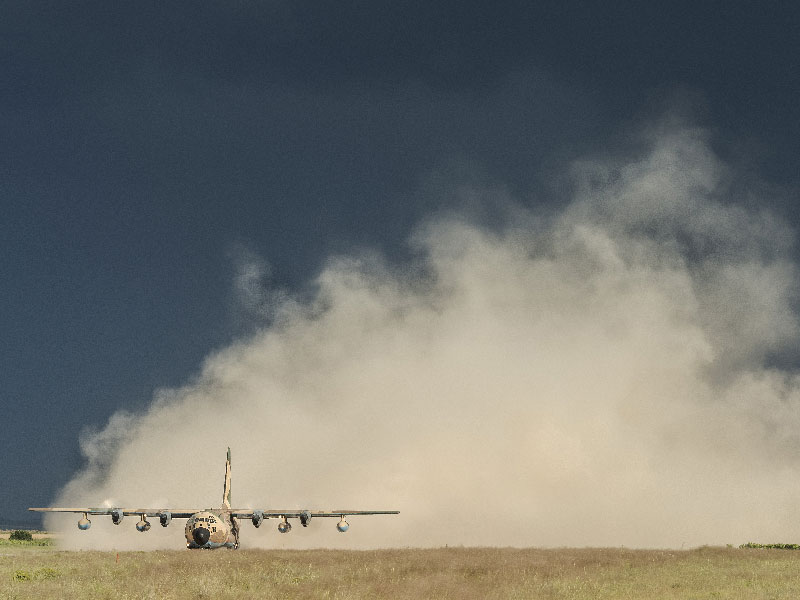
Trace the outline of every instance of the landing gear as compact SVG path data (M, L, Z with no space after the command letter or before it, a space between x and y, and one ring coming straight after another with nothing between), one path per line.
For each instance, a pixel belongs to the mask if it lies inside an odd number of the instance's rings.
M235 517L231 517L231 531L234 537L234 544L233 549L238 549L239 545L239 526L238 521Z

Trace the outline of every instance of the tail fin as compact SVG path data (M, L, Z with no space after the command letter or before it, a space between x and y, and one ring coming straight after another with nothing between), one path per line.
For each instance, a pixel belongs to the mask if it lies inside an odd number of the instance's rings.
M226 465L225 478L223 496L223 506L226 508L231 508L231 454L230 449L228 446Z

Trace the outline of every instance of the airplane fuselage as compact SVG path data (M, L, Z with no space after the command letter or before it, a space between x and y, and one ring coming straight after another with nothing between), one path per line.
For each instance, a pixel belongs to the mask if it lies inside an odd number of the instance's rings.
M188 518L185 527L185 535L188 549L212 549L224 547L237 549L239 542L239 526L236 518L231 516L229 511L225 509L209 509L195 514Z

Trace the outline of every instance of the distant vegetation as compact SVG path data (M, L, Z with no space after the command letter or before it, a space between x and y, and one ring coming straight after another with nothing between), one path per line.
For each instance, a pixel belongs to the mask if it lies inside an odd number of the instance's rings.
M748 542L748 543L740 545L740 548L770 549L800 550L800 544L777 543L771 544L761 544L752 542Z
M43 549L6 546L0 564L0 598L58 598L67 600L89 598L152 598L178 600L203 597L219 600L239 598L290 599L456 599L460 600L522 598L586 600L628 598L640 600L714 599L739 600L765 599L784 600L800 598L800 553L771 549L755 551L732 548L701 548L685 551L572 548L544 549L474 548L396 549L370 551L321 550L249 550L120 552L108 551L54 552Z
M32 541L33 537L31 532L24 530L15 530L10 533L9 540L28 541Z

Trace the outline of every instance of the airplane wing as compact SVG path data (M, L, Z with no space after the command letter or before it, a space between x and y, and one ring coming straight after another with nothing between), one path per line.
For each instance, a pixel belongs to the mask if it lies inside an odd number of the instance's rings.
M251 519L260 515L264 518L296 518L307 519L313 517L336 517L341 518L345 516L399 514L399 511L369 511L347 510L321 511L290 509L285 510L267 509L231 509L231 515L238 518L247 519Z
M326 511L287 509L248 509L231 509L232 518L250 519L256 528L260 527L264 519L273 518L283 519L277 528L283 533L287 532L292 528L288 522L288 518L299 518L303 527L307 527L313 517L336 517L340 519L337 528L341 533L348 530L349 526L344 516L359 515L378 515L399 514L399 511L379 511L345 510Z
M120 508L116 507L112 508L51 508L29 508L28 511L48 512L83 513L90 515L101 515L140 516L157 517L168 514L173 518L189 518L194 514L208 509L190 508L192 509L180 508L176 509L164 508L155 509L153 508Z

